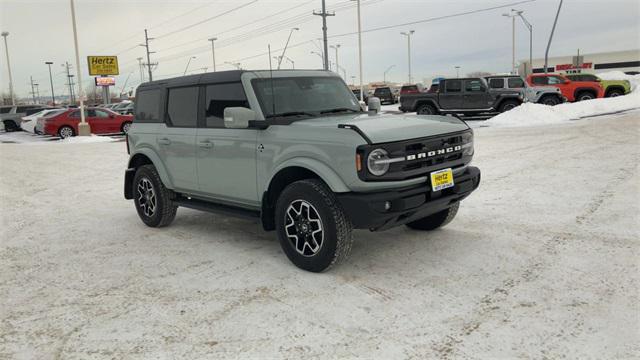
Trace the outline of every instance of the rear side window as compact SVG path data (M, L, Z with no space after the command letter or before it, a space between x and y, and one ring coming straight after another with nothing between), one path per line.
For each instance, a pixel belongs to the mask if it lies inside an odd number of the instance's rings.
M499 89L504 87L504 79L498 78L493 78L489 80L489 84L490 88L495 89Z
M138 92L136 96L135 111L135 117L134 121L138 123L155 123L162 122L159 115L160 109L160 98L161 94L160 90L144 90Z
M209 128L224 128L224 110L228 107L249 107L249 105L243 88L241 83L229 83L225 84L206 85L205 106L205 125Z
M167 118L170 126L177 127L196 127L198 110L198 98L199 88L197 87L170 88L168 93Z
M522 88L524 87L524 83L523 79L516 77L512 78L508 78L508 88Z
M445 83L445 91L448 92L461 92L462 86L462 81L460 80L447 80Z
M548 84L548 80L547 77L541 76L537 77L533 77L532 79L532 83L536 85L546 85Z

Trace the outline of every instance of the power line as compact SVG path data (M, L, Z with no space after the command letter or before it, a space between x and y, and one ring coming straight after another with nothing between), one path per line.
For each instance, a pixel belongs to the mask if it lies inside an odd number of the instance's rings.
M469 11L453 14L419 20L410 22L392 25L385 26L363 30L362 33L374 32L384 30L412 25L429 22L451 18L467 15L499 9L509 7L526 3L534 2L537 0L526 0L503 5ZM346 33L329 36L329 38L333 38L354 35L358 32L350 32Z
M202 24L206 22L210 21L238 10L255 3L260 0L253 0L249 2L233 8L217 15L208 18L186 26L176 30L157 36L157 39L160 39L194 27Z

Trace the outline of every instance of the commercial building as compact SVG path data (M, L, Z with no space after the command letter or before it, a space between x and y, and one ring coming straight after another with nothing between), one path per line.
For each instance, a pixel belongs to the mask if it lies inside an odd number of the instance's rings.
M587 54L577 54L564 56L552 57L548 57L548 72L571 73L597 73L609 71L636 72L640 73L640 50L629 50ZM544 58L533 59L533 73L539 73L544 72ZM519 74L528 74L531 68L528 59L521 61L518 70Z

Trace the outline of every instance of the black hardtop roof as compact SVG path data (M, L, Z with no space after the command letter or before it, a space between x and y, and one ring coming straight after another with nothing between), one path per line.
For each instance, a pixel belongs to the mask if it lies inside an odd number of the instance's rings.
M165 87L173 87L194 85L212 83L220 83L239 82L243 73L250 72L267 72L270 70L266 69L267 70L236 70L212 72L177 77L152 81L141 84L138 88L139 91L146 88ZM280 73L289 71L294 72L302 72L306 70L280 69L282 70L273 70L274 74L276 71ZM311 71L319 71L317 70L308 70Z

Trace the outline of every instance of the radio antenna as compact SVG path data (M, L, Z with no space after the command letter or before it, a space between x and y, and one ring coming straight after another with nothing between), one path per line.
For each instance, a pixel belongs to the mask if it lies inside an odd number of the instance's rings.
M269 60L270 80L271 91L272 101L272 115L276 115L276 110L275 97L273 81L273 73L272 66L271 53L270 44L268 44L268 54Z

